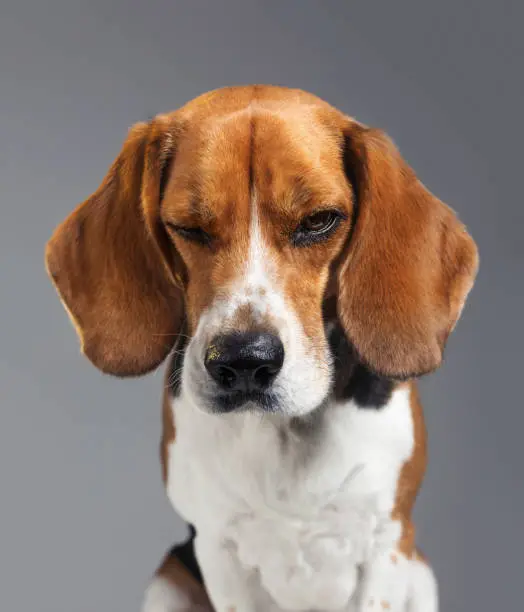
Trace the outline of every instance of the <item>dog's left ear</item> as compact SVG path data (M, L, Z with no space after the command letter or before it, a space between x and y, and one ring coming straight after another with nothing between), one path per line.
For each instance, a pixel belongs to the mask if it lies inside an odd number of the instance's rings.
M98 189L59 225L46 247L46 264L48 272L75 326L84 353L96 367L106 373L121 376L145 374L160 364L169 352L181 328L184 316L184 298L182 288L184 270L179 256L168 238L160 218L160 201L169 162L174 156L176 126L169 116L158 116L149 123L136 124L130 131L119 153Z
M385 376L405 378L430 372L440 365L445 344L458 319L477 272L478 258L476 245L452 210L430 193L417 178L389 138L382 132L351 122L346 126L344 137L346 172L355 192L356 220L350 241L339 267L338 278L338 307L339 317L347 335L364 362L377 372Z

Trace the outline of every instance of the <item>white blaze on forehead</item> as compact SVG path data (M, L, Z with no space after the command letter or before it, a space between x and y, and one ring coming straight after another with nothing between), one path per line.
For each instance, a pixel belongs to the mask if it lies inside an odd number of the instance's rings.
M266 288L269 283L269 274L272 262L263 239L260 221L256 194L253 192L251 200L251 213L249 243L249 250L247 262L246 279L247 286Z
M260 220L260 213L256 193L253 193L251 200L251 213L249 243L249 249L247 261L245 283L247 288L256 289L262 289L267 290L272 288L272 284L276 281L276 267L263 236Z
M279 318L285 316L288 310L273 256L263 235L260 219L260 213L256 194L252 193L251 201L248 253L244 265L233 283L230 294L228 308L228 315L233 316L238 308L247 304L249 305L255 317L267 316L270 320Z

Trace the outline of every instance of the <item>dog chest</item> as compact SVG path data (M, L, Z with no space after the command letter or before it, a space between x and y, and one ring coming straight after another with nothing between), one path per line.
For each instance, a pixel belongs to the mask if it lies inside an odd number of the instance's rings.
M364 562L380 539L398 537L397 529L390 519L400 469L413 450L413 431L408 396L404 390L397 390L388 405L379 411L363 411L352 405L328 407L322 415L301 427L252 414L219 416L196 413L195 408L178 400L174 407L177 426L177 437L170 450L168 493L175 507L185 519L194 524L201 537L213 537L234 545L235 554L246 571L257 570L263 587L283 607L301 605L300 601L331 601L335 607L349 599L353 590L358 565Z

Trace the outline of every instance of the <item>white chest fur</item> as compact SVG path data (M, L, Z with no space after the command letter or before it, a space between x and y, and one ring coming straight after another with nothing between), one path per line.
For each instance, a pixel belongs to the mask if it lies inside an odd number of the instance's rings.
M413 427L408 388L399 388L393 394L388 404L379 410L357 408L352 402L328 406L308 421L296 422L254 413L211 415L201 412L182 396L173 402L177 435L169 450L168 494L177 511L196 527L200 537L233 544L238 561L246 571L258 569L259 585L284 609L344 609L354 591L358 567L380 546L389 547L399 538L400 526L391 520L400 470L413 451Z

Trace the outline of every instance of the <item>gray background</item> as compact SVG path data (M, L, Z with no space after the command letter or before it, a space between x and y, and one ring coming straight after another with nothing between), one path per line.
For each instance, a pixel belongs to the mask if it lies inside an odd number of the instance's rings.
M442 611L487 612L522 609L524 531L522 374L523 242L523 10L521 2L410 1L380 2L174 1L20 0L2 4L0 11L0 288L0 386L2 402L0 433L0 606L7 612L130 612L138 609L147 579L168 546L183 535L183 528L164 498L158 458L162 373L127 382L102 376L79 354L76 336L46 277L43 264L44 245L56 223L97 187L132 122L175 108L200 93L223 85L257 82L296 86L312 91L365 122L387 129L427 185L459 212L480 245L481 272L463 318L449 344L446 365L422 384L431 445L431 465L417 509L420 541L440 576Z

